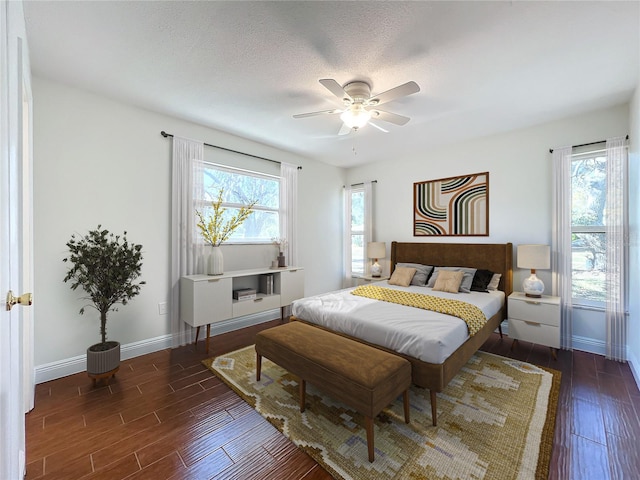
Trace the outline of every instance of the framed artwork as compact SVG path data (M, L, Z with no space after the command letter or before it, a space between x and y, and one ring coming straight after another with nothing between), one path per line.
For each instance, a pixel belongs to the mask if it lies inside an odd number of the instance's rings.
M414 183L414 236L489 236L489 172L472 174Z

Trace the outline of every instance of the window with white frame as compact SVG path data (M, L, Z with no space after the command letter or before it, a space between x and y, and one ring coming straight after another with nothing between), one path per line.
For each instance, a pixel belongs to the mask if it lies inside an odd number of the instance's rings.
M572 295L574 303L598 306L603 306L606 298L606 224L607 166L606 151L601 151L573 154L571 164L571 210L572 224L571 228L572 264Z
M365 274L365 193L364 187L356 186L351 188L351 218L349 235L351 240L351 272L352 276L361 276Z
M239 208L249 205L253 201L258 200L253 209L254 213L238 228L234 232L226 243L271 243L272 238L280 237L279 226L280 188L280 177L232 167L228 167L205 162L203 172L203 198L197 208L201 209L205 216L209 216L212 210L211 202L216 200L221 189L223 190L222 207L226 209L223 218L228 219L238 213Z

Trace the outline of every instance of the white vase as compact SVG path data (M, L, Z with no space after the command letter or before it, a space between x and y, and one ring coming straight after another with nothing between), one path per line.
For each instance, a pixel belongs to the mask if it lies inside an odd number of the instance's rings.
M208 266L207 271L208 275L221 275L224 273L223 256L222 249L218 246L213 247L208 259Z

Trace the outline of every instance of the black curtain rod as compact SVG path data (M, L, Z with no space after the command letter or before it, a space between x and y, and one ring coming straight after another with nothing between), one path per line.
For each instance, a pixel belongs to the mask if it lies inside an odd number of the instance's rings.
M283 163L282 162L255 155L246 153L223 147L203 142L205 146L211 147L242 155L279 164ZM167 137L173 137L175 136L164 131L160 131L161 135L166 138ZM303 168L299 165L296 169L300 170Z
M350 185L351 187L356 186L364 185L364 182L359 182L361 183L352 184ZM371 183L377 183L377 180L372 180ZM345 188L347 187L343 185L343 188Z
M606 140L602 140L602 141L593 142L582 144L577 145L573 145L572 148L575 148L587 146L594 145L602 143L606 143ZM553 153L554 150L553 149L549 149L549 153ZM626 135L626 140L630 139L629 138L629 135Z

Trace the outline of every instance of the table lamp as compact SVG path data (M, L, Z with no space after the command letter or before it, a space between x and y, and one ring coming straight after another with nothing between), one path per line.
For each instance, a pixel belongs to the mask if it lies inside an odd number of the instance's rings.
M517 268L529 268L532 274L523 281L523 288L525 295L529 297L540 298L544 290L544 283L536 275L536 269L550 269L550 247L547 245L529 244L531 245L519 245L517 248Z
M380 277L382 273L382 267L378 263L378 259L385 257L386 253L386 246L385 242L369 242L367 245L367 254L369 258L375 260L371 267L371 277Z

